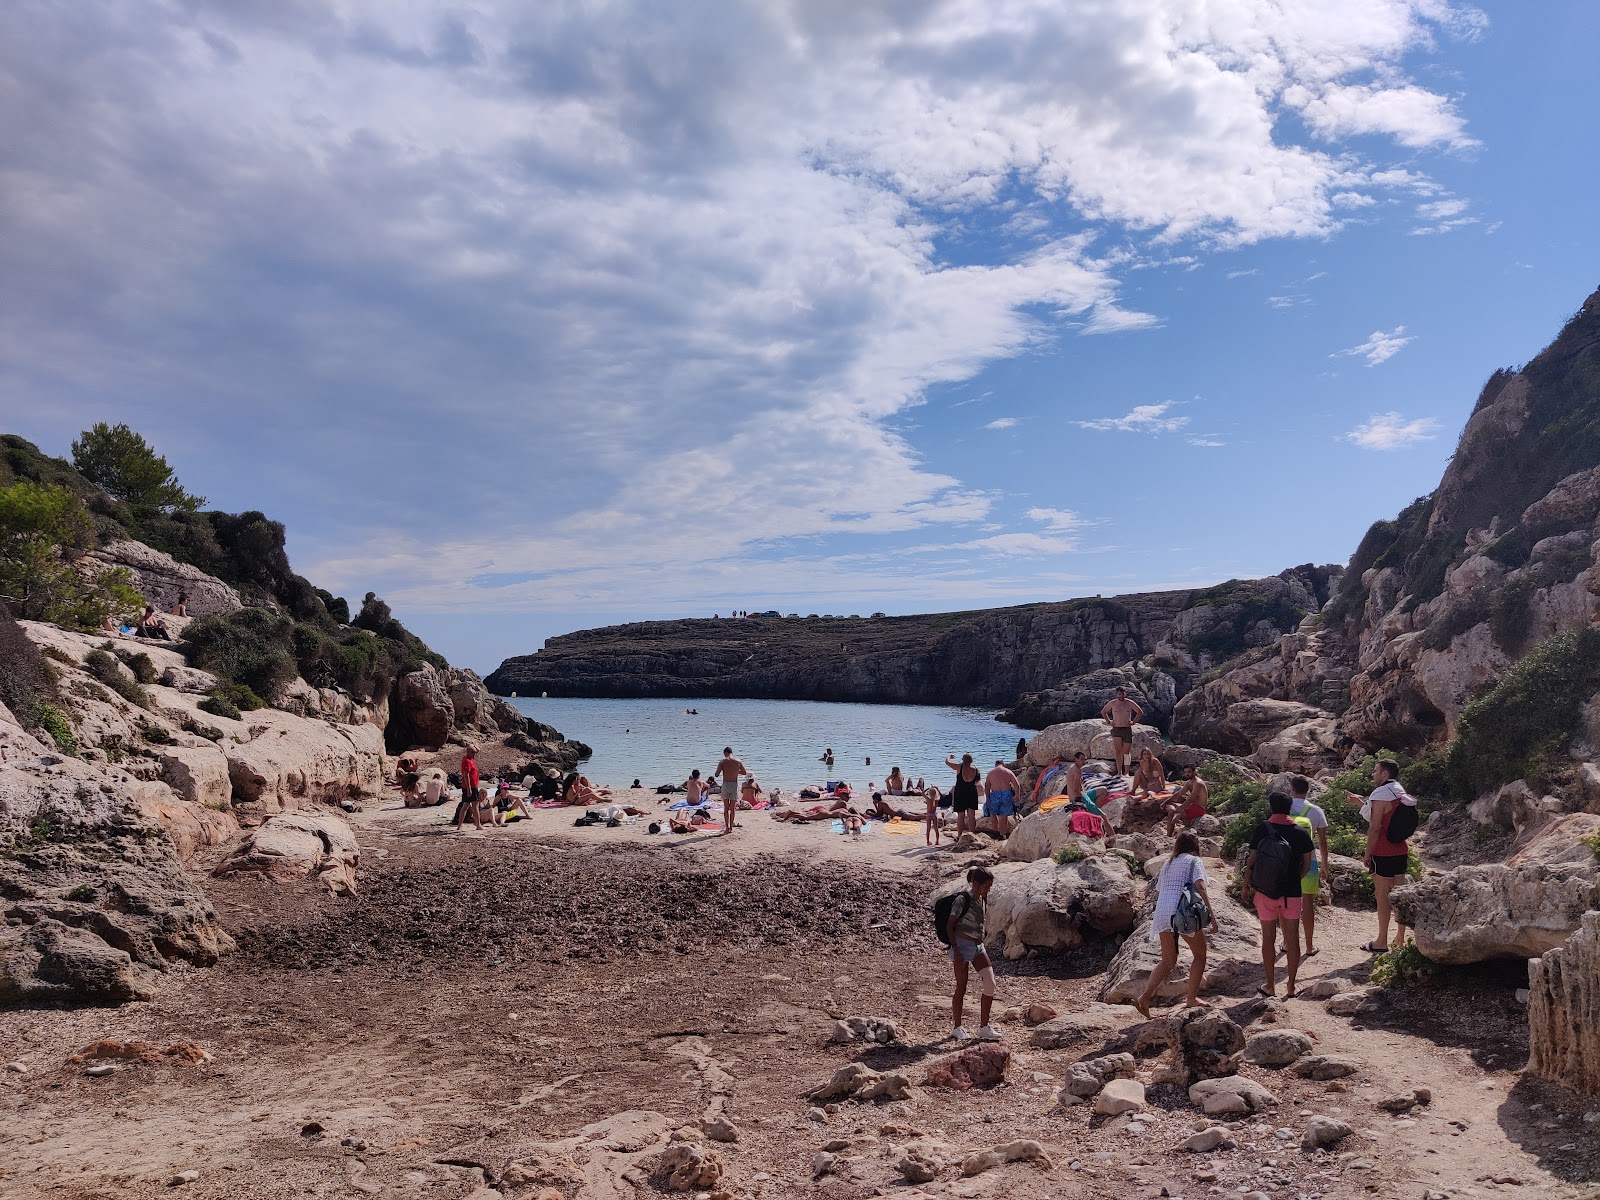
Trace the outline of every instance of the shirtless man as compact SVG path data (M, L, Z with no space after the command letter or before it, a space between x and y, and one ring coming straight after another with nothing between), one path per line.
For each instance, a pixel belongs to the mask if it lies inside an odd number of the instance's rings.
M693 808L703 803L703 798L710 786L702 779L699 769L694 769L688 779L681 785L684 791L688 807ZM661 802L665 803L671 797L664 797Z
M1187 828L1208 812L1209 790L1207 783L1198 776L1195 766L1184 767L1184 781L1178 792L1162 806L1166 814L1166 829L1169 836L1175 836L1177 820L1181 818Z
M996 760L995 765L985 776L985 790L987 797L987 812L992 821L994 831L1002 836L1008 836L1016 811L1016 799L1020 789L1020 783L1016 775L1000 760Z
M1118 775L1126 775L1128 759L1133 747L1133 726L1143 714L1142 708L1136 703L1128 699L1125 688L1117 687L1113 698L1101 710L1102 718L1108 720L1112 726L1116 771Z
M742 761L735 757L731 747L725 747L722 758L715 769L715 774L721 778L721 794L724 810L724 834L730 833L734 830L739 794L739 781L741 776L749 773Z
M1070 803L1083 799L1085 788L1083 774L1083 770L1087 757L1086 752L1080 751L1074 754L1072 764L1068 767L1066 775L1066 794Z

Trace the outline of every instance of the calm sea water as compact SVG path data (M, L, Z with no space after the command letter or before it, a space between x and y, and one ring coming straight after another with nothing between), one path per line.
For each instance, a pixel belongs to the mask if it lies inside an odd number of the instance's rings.
M914 781L919 775L948 788L954 773L944 765L945 755L971 753L984 769L1000 758L1011 761L1021 729L995 720L993 710L956 707L903 706L744 699L603 699L516 698L509 701L520 711L592 747L595 755L581 768L594 782L625 787L638 777L646 787L682 782L695 767L707 776L729 744L765 788L793 788L843 778L859 789L872 781L880 782L896 764ZM831 770L818 760L827 746L833 749L836 763Z

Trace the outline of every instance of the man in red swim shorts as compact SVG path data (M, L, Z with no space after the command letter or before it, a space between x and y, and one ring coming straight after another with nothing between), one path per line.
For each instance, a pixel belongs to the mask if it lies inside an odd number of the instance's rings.
M1178 792L1162 806L1166 816L1166 829L1168 836L1176 836L1176 821L1181 818L1186 827L1192 827L1195 821L1208 812L1209 790L1207 783L1198 776L1196 767L1184 767L1184 781Z
M1296 980L1301 956L1298 926L1302 908L1301 880L1308 870L1315 849L1310 835L1291 818L1292 796L1276 791L1269 796L1270 817L1257 825L1249 840L1250 850L1243 873L1242 891L1244 902L1254 904L1261 926L1261 944L1265 983L1257 992L1264 997L1276 995L1277 928L1282 925L1287 958L1285 999L1296 995Z

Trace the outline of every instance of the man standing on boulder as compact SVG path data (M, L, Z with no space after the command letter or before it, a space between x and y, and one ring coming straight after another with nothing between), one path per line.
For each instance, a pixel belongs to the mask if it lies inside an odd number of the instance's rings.
M1113 699L1107 702L1101 711L1102 718L1110 722L1114 748L1116 772L1119 776L1126 776L1128 760L1133 748L1133 726L1143 714L1142 708L1136 703L1128 699L1125 688L1117 686Z
M725 747L722 758L715 769L715 774L721 778L720 792L724 810L724 834L732 833L735 825L735 818L739 797L739 785L740 777L749 773L742 761L735 757L731 747Z
M1302 910L1302 882L1314 853L1311 837L1290 816L1292 801L1289 795L1274 791L1269 797L1270 817L1257 825L1249 840L1250 851L1243 872L1242 891L1245 904L1253 904L1261 924L1261 949L1266 983L1257 992L1264 997L1276 995L1277 930L1282 925L1287 954L1286 999L1295 997L1300 955L1298 923Z
M996 760L994 767L989 771L985 779L985 790L987 797L987 812L993 823L994 831L1003 836L1009 836L1012 820L1016 812L1016 798L1020 791L1020 783L1016 775L1004 765L1003 760Z

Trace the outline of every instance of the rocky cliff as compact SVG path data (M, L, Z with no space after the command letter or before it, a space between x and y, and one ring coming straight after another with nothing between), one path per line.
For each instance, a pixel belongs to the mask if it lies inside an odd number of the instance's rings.
M1268 646L1326 600L1337 570L1304 566L1262 580L1234 581L1215 588L1076 600L979 611L878 618L748 618L646 622L588 630L552 639L535 654L506 659L485 681L497 693L603 696L729 696L874 702L1018 705L1015 719L1041 728L1092 702L1095 712L1120 682L1162 716L1191 677L1251 646ZM1082 682L1089 672L1109 672Z

